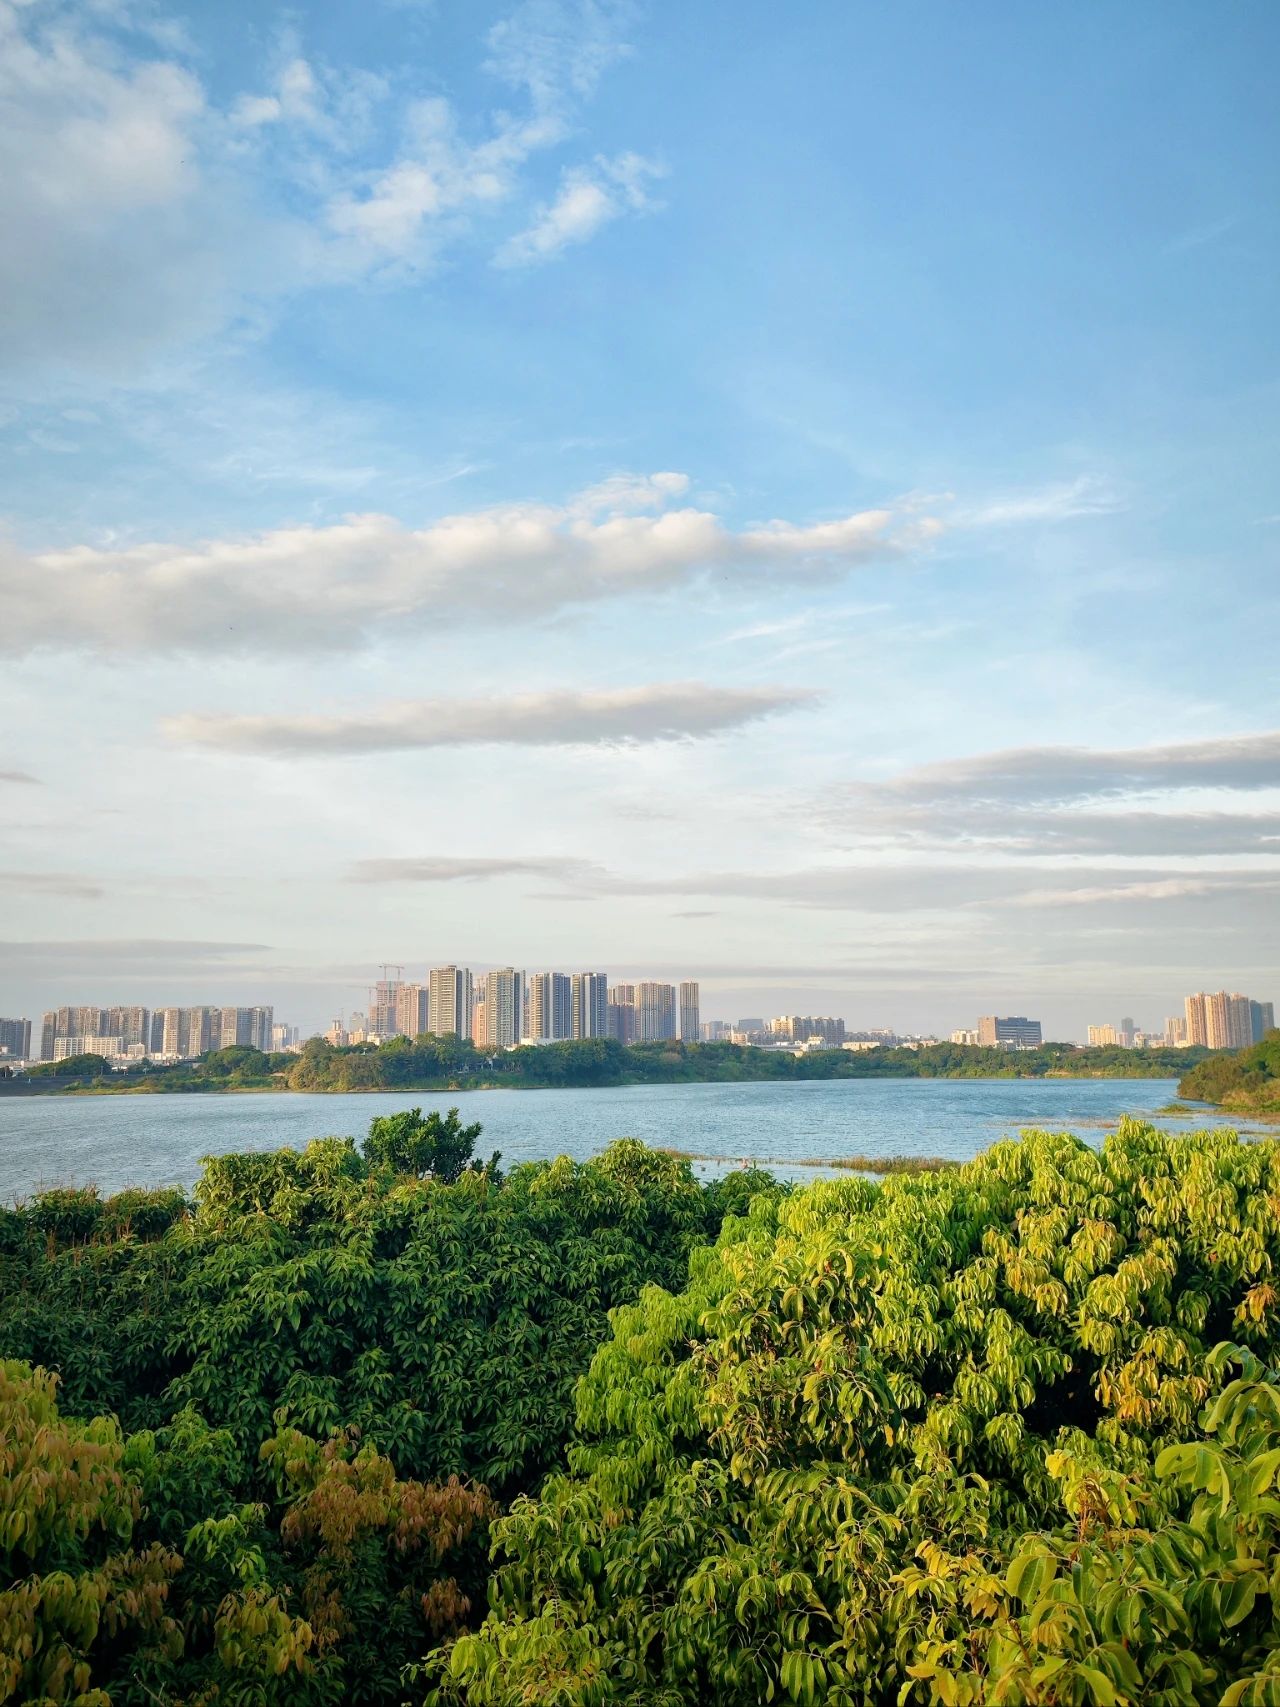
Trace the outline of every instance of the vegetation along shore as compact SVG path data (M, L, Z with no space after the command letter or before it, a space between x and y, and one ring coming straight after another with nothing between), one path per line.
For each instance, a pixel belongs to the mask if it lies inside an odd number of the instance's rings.
M1170 1078L1208 1056L1207 1050L1090 1048L1054 1043L1019 1051L944 1043L920 1048L831 1049L802 1054L721 1043L658 1043L627 1046L601 1038L500 1051L482 1049L456 1037L420 1036L338 1048L319 1038L309 1040L299 1053L268 1054L243 1046L221 1049L193 1062L164 1065L145 1063L117 1072L100 1056L88 1055L32 1068L25 1085L30 1089L79 1094L267 1091L350 1092L400 1090L440 1091L491 1088L570 1088L699 1082L716 1083L884 1078Z
M1205 1057L1182 1080L1179 1086L1180 1095L1211 1103L1229 1111L1273 1117L1280 1116L1280 1030L1272 1030L1262 1041L1234 1054L1216 1054Z

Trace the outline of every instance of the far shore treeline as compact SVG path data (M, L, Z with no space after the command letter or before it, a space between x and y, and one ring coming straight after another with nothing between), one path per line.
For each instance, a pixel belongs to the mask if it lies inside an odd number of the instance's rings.
M196 1061L165 1065L147 1062L116 1072L102 1056L85 1055L31 1069L29 1084L61 1092L219 1092L253 1090L341 1092L499 1088L575 1088L699 1082L803 1081L874 1078L1039 1078L1043 1077L1166 1078L1179 1076L1211 1055L1200 1048L1083 1048L1060 1042L1020 1051L942 1043L917 1049L822 1050L803 1055L724 1043L659 1042L626 1046L607 1038L568 1041L507 1051L483 1048L455 1036L424 1036L340 1048L314 1037L298 1053L264 1053L242 1045L215 1051Z

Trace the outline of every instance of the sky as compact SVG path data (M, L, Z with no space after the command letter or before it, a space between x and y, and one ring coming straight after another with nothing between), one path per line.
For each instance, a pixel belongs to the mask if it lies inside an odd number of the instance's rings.
M380 963L608 970L612 977L700 978L704 1017L835 1012L854 1026L945 1032L992 1012L1035 1015L1056 1038L1129 1015L1154 1028L1194 989L1280 998L1280 112L1273 96L1280 14L1270 0L1059 7L765 0L375 0L322 3L0 0L0 1014L69 1003L263 1003L309 1032L358 1007Z

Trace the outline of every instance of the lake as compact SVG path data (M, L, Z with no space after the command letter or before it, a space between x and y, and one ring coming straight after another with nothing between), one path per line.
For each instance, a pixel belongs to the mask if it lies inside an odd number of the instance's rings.
M1190 1117L1156 1117L1156 1111L1177 1096L1174 1080L865 1080L802 1083L702 1084L552 1091L501 1090L443 1093L169 1095L0 1098L0 1203L52 1185L95 1183L106 1193L131 1185L193 1185L202 1155L302 1145L319 1135L363 1136L374 1116L420 1105L425 1110L459 1107L465 1120L483 1122L479 1153L501 1150L504 1165L563 1154L584 1160L622 1135L724 1159L694 1164L704 1176L751 1159L766 1162L781 1176L804 1179L821 1172L798 1163L847 1155L936 1155L966 1160L1001 1137L1029 1127L1074 1132L1096 1142L1126 1113L1153 1119L1171 1131L1231 1123L1207 1110Z

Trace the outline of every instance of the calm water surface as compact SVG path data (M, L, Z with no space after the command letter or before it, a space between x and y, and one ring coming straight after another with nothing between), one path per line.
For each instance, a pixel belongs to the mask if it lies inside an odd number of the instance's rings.
M1096 1142L1126 1113L1149 1118L1177 1095L1175 1080L850 1080L824 1083L701 1084L561 1091L484 1091L445 1093L178 1095L0 1098L0 1202L52 1185L95 1183L106 1193L131 1185L193 1185L204 1155L302 1145L317 1135L363 1136L374 1116L415 1106L442 1111L456 1104L466 1120L483 1122L482 1153L500 1149L505 1165L564 1154L584 1160L621 1135L726 1159L696 1166L705 1175L747 1159L771 1162L775 1174L811 1179L815 1171L795 1164L845 1155L938 1155L967 1160L1000 1137L1029 1127L1072 1132ZM1158 1117L1172 1131L1226 1123L1206 1110L1191 1117Z

